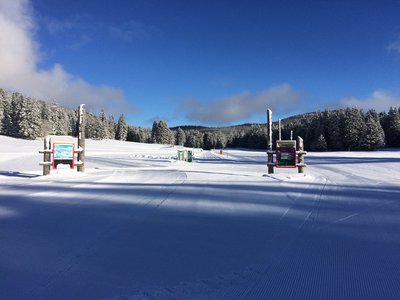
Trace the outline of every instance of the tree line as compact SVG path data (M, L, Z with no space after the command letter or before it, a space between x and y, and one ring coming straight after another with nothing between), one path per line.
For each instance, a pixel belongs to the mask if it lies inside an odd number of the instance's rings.
M378 113L372 110L365 112L356 108L351 108L321 111L299 115L281 120L282 139L289 139L292 132L293 138L300 136L304 139L306 150L317 151L366 150L374 150L386 147L400 147L400 108L391 108L386 112ZM237 148L266 149L267 145L267 124L246 124L235 126L216 128L197 126L186 126L170 128L164 120L154 121L152 128L146 128L129 125L122 113L116 121L113 115L107 116L102 109L98 115L87 113L85 132L87 138L100 139L112 139L144 143L174 144L188 147L208 149ZM78 110L67 109L58 105L23 96L19 93L9 93L0 88L0 134L19 138L34 139L48 135L77 135ZM275 121L273 125L273 139L278 140L278 125Z
M303 138L307 149L313 151L337 151L344 150L349 151L358 150L356 151L364 150L368 151L375 150L386 147L400 147L400 108L395 108L391 107L387 112L378 113L372 109L365 112L356 108L350 108L334 110L328 110L305 114L293 117L283 120L282 131L286 139L291 131Z
M306 150L317 151L368 151L380 149L386 147L400 147L400 108L391 108L386 112L378 113L372 109L365 112L356 108L351 108L313 112L288 118L281 121L281 139L295 138L299 135L303 138ZM192 127L173 128L170 133L165 122L161 121L164 128L161 135L167 139L158 139L154 142L170 144L174 143L173 136L175 136L175 144L190 147L200 147L205 149L226 148L236 148L267 149L267 124L247 124L222 128ZM273 141L278 140L279 136L278 122L274 122L273 127ZM157 136L158 132L153 124L152 136Z
M66 135L77 136L78 130L78 109L74 110L65 108L59 105L26 97L19 93L9 93L0 88L0 134L19 138L30 139L34 139L48 135ZM128 125L123 114L116 123L112 114L107 118L103 109L97 116L91 113L86 113L86 124L85 131L87 138L102 139L113 139L126 140L128 132Z

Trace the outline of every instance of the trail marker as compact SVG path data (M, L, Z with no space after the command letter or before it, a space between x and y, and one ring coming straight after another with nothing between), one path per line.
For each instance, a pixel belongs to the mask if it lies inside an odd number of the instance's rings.
M63 164L70 165L71 170L77 165L77 172L84 172L85 168L84 159L85 161L85 129L86 117L85 104L81 104L79 108L79 118L78 123L79 129L78 138L78 148L76 149L74 143L62 142L56 142L52 144L51 140L48 136L44 138L44 149L38 152L43 154L43 162L38 163L43 166L43 175L49 175L51 167L55 169L58 165ZM75 160L75 154L79 154L76 162Z
M308 153L304 149L304 143L302 138L300 137L297 138L297 144L293 139L293 131L290 132L290 140L281 140L281 120L278 121L279 139L276 143L276 148L274 151L272 148L273 143L272 138L272 112L269 108L267 111L268 139L267 154L268 158L267 162L268 170L268 174L274 174L274 168L298 168L298 173L304 173L304 169L306 166L304 157ZM274 163L274 154L276 158Z

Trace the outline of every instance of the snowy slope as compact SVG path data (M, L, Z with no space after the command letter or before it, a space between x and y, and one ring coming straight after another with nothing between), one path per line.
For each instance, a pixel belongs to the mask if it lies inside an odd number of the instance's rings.
M400 151L364 152L312 153L305 159L309 165L306 176L299 175L294 170L280 169L272 176L266 174L266 154L262 151L228 150L223 154L195 149L195 161L191 163L175 161L177 147L165 145L148 145L107 140L86 142L87 172L83 174L64 170L45 177L41 176L39 149L43 147L43 141L26 141L0 136L0 299L338 299L400 299ZM57 141L76 140L56 137Z

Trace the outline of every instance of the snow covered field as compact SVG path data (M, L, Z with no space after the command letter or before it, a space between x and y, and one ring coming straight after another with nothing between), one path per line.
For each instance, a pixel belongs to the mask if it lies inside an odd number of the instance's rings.
M27 141L0 136L0 299L400 299L400 151L311 153L307 157L306 177L291 169L278 169L273 176L266 175L266 154L262 151L229 150L224 153L196 150L194 163L175 162L177 148L164 145L151 145L112 141L86 141L87 173L63 171L43 178L39 164L43 157L37 153L44 146L42 141ZM72 138L56 138L63 142Z

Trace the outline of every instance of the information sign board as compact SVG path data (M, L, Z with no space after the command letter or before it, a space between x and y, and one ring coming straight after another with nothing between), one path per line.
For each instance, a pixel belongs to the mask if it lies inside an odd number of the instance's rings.
M73 152L74 144L68 144L54 143L54 159L63 159L72 160L73 158Z
M284 168L293 168L297 167L296 143L296 141L288 140L287 140L281 140L276 142L276 167L279 168L279 167Z
M56 168L58 164L69 164L72 169L74 166L74 144L72 143L53 143L53 168Z

